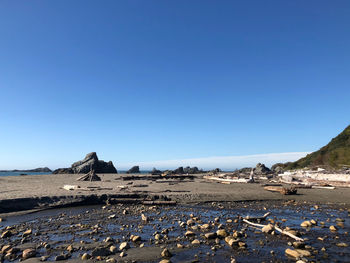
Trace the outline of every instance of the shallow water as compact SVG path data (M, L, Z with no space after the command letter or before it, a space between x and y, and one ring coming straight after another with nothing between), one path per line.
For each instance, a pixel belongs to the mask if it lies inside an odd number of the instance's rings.
M40 255L48 255L50 260L54 260L55 256L62 253L68 244L78 244L82 249L72 254L73 258L85 252L91 253L91 246L98 245L107 237L111 237L116 240L116 244L128 239L131 234L140 236L145 246L159 246L164 245L169 248L176 247L177 242L189 246L187 248L173 253L172 262L183 262L197 260L201 262L229 262L230 257L234 257L238 262L295 262L295 259L288 258L284 252L286 248L292 248L289 243L295 241L288 237L279 235L266 235L247 225L240 220L236 223L227 223L227 219L238 219L242 216L261 216L268 211L272 213L268 218L279 222L281 228L289 227L300 232L302 237L307 239L306 244L311 246L312 257L306 258L311 261L330 262L350 262L350 247L339 247L335 244L342 242L350 245L350 238L348 233L350 229L350 219L348 211L340 207L321 206L316 209L313 205L292 203L267 203L251 202L249 203L226 203L222 205L217 203L192 206L160 207L122 206L113 206L103 210L101 206L96 206L49 210L18 217L10 217L4 222L0 223L0 228L10 225L15 225L18 232L15 236L4 240L0 240L0 244L15 243L21 243L21 232L29 228L33 229L34 234L23 243L39 244L45 241L51 245L51 249L39 248ZM183 237L187 229L180 227L178 221L185 222L191 218L191 214L199 219L202 223L197 221L196 226L207 222L213 223L213 228L205 232L215 232L220 223L230 233L236 230L244 232L245 237L240 238L248 245L245 249L233 248L226 245L224 240L220 240L216 252L211 248L218 244L214 240L205 240L203 230L191 230L196 233L195 237L202 242L200 246L193 246L189 243L194 239ZM319 224L308 229L300 227L301 221L315 219ZM154 233L161 233L163 229L168 229L167 238L163 239L157 244L154 239ZM329 229L329 225L337 225L336 218L344 219L343 227L338 227L338 231L333 233ZM143 223L139 217L142 212L150 219L148 223ZM130 242L132 247L138 247L140 242L134 243ZM146 262L159 262L159 258ZM321 242L317 237L321 237L325 240ZM107 218L111 215L115 215L115 218ZM320 225L321 220L326 224ZM123 211L128 213L123 215Z

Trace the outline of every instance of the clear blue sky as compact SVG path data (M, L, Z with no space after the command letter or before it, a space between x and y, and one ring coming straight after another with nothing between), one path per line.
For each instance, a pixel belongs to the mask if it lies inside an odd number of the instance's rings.
M55 168L69 165L91 151L96 151L101 159L111 160L116 164L162 160L290 152L305 152L317 150L350 124L350 0L246 1L113 1L64 0L48 1L23 1L2 0L0 7L0 169L45 166Z

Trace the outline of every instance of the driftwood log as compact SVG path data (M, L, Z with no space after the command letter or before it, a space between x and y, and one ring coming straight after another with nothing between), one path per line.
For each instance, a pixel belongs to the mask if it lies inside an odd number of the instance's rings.
M274 192L278 192L284 195L293 195L297 193L297 189L294 187L289 188L276 186L265 186L264 189L268 191Z

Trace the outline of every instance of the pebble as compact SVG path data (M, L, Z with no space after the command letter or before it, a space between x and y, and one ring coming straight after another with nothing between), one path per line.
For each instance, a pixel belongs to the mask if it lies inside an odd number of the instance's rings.
M114 258L110 258L105 261L108 263L116 263L116 260Z
M130 248L130 244L129 246L128 242L122 242L119 247L120 250L126 249Z
M158 263L170 263L172 262L168 259L163 259Z
M6 238L11 236L13 234L8 230L4 231L1 235L1 238Z
M208 233L206 233L205 236L207 239L212 239L216 238L216 233L212 232Z
M91 255L90 255L86 253L84 253L81 258L83 260L87 260L91 258Z
M25 259L31 258L36 256L36 250L29 248L27 249L25 249L22 253L22 258Z
M348 244L343 242L335 244L339 247L348 247Z
M274 230L274 226L271 224L269 224L265 226L260 230L264 233L270 233Z
M194 236L195 234L195 233L191 231L187 231L185 234L186 237Z
M332 225L328 228L332 231L337 231L337 228L333 225Z
M24 233L23 231L23 236L27 236L32 234L32 229L30 229L26 230Z
M224 238L228 236L228 234L225 229L219 229L218 231L217 229L216 235L219 237Z
M109 249L111 253L116 253L118 251L117 247L112 245L112 247L111 245Z
M161 253L162 258L163 257L167 257L168 258L172 256L171 252L166 248L165 247Z
M291 249L287 248L285 251L285 253L289 256L296 258L299 258L300 255L299 254L296 250Z
M194 240L190 243L193 245L199 245L200 243L201 242L197 239Z
M309 221L304 221L299 225L302 227L311 227L312 225L313 224Z

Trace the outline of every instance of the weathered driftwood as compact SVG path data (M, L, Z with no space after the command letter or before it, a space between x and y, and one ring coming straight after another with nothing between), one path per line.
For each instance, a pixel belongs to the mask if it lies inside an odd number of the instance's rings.
M264 189L268 191L274 192L278 192L284 195L292 195L297 193L297 189L293 187L291 188L282 187L274 186L265 186Z
M252 179L238 178L224 178L213 176L203 176L203 178L208 180L215 181L222 183L228 183L226 184L235 183L249 183L254 182L250 180Z
M303 242L304 240L301 238L296 236L285 230L283 230L280 228L276 226L274 226L274 229L281 233L281 234L286 235L296 240L297 241ZM256 227L260 227L262 228L268 225L259 224L251 222L246 219L243 219L243 223L244 222L248 224Z
M98 176L96 174L94 170L91 170L91 171L84 175L78 178L77 181L101 181L101 178Z
M263 215L264 216L258 217L253 217L247 216L243 219L256 220L265 220L267 216L268 216L272 213L268 212Z
M160 175L135 175L137 176L131 175L133 176L121 176L121 179L124 181L137 180L146 180L169 179L176 179L181 180L188 179L192 180L196 177L192 175L168 175L164 176Z

